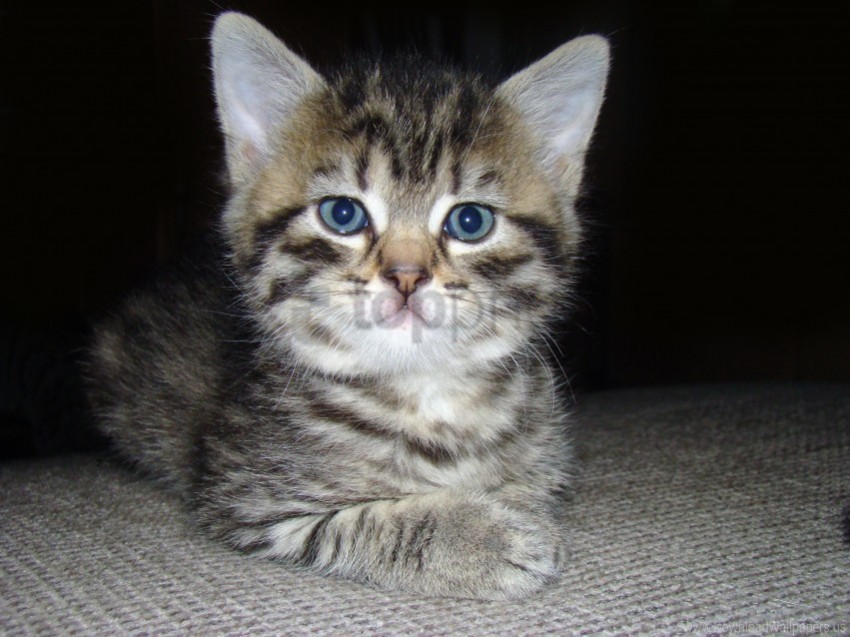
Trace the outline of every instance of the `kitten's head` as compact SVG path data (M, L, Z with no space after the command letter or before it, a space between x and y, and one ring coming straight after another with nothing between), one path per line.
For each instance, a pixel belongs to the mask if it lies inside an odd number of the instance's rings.
M236 272L269 337L304 363L331 373L423 371L473 365L514 354L534 340L560 312L571 285L571 265L581 235L573 206L580 185L584 156L602 100L608 64L606 40L593 35L573 40L493 89L475 77L407 57L381 64L361 64L324 78L262 26L244 15L229 13L218 18L213 35L215 86L233 192L223 223Z

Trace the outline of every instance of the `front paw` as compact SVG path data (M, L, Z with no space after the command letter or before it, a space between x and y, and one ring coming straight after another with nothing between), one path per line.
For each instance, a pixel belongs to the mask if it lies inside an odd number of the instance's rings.
M477 585L477 596L493 599L514 599L524 597L536 592L557 580L561 571L562 541L561 535L551 522L533 517L525 512L508 509L502 509L491 513L491 518L483 536L483 550L478 558L486 562L485 569L492 570Z
M533 594L556 580L560 575L563 550L563 537L554 521L537 514L515 509L483 496L476 498L459 498L453 501L440 503L442 524L436 527L427 548L423 565L428 574L426 592L484 599L517 599Z

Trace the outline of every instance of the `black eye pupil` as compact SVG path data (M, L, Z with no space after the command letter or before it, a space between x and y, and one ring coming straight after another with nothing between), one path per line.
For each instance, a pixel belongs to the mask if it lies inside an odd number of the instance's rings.
M341 226L346 226L351 222L355 215L355 207L352 201L348 199L339 199L334 204L331 211L331 215L334 221Z
M483 223L483 218L480 212L476 207L471 206L467 206L462 209L458 215L458 224L463 231L469 234L474 234L480 229Z

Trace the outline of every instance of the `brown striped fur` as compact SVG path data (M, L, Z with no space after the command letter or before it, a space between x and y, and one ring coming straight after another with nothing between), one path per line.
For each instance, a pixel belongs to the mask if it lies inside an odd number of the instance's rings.
M364 62L323 78L256 22L239 14L223 14L213 33L214 71L233 194L222 217L221 238L145 292L137 293L99 329L89 357L90 394L102 427L122 454L190 498L202 526L236 548L376 585L436 594L498 599L524 596L553 580L561 567L560 495L569 475L567 415L548 356L547 336L569 296L580 231L573 205L580 185L584 155L602 98L607 62L605 41L592 35L572 42L495 88L476 77L408 56L379 65ZM483 204L496 215L491 233L467 243L447 235L442 226L454 204ZM340 236L323 223L317 209L328 197L350 197L366 210L370 224L358 233Z

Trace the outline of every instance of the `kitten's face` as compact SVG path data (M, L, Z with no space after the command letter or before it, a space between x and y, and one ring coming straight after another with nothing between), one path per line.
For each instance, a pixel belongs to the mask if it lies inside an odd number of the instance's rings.
M473 78L411 65L410 59L391 68L352 70L328 82L306 72L303 93L259 143L236 145L229 139L229 160L236 190L224 220L237 268L269 335L295 353L302 363L335 373L422 371L477 364L513 354L548 325L569 289L569 264L579 239L572 203L581 175L581 158L543 152L533 126L510 98L510 87L490 91Z

